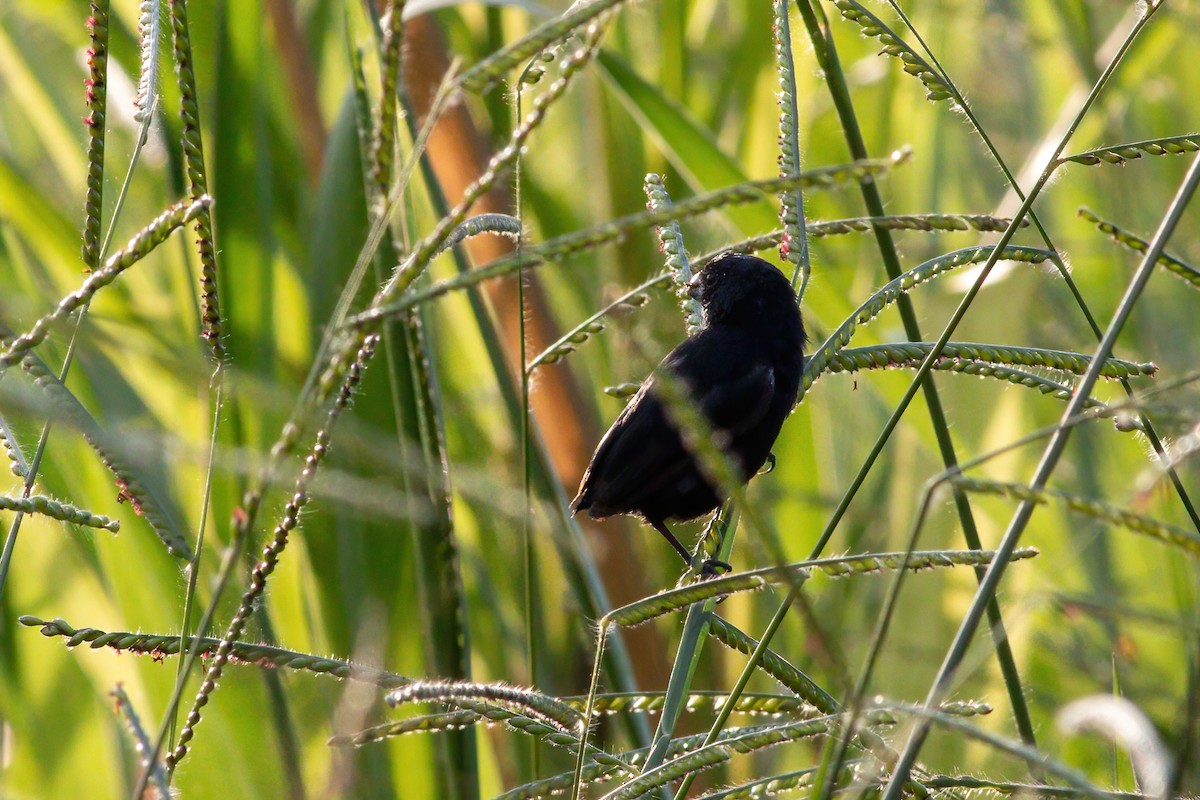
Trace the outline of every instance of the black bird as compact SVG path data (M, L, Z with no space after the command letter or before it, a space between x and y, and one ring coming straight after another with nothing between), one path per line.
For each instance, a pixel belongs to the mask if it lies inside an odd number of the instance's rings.
M740 479L745 484L764 464L785 420L796 403L804 363L803 348L807 340L795 294L787 278L771 264L751 255L727 254L710 263L690 281L688 292L703 308L703 326L672 350L642 385L598 445L570 508L575 513L586 510L591 517L601 519L618 514L636 514L660 532L691 567L691 555L666 526L666 520L691 520L713 511L726 498L706 479L669 418L656 391L655 376L665 371L672 373L710 423L717 440L738 469ZM705 571L728 564L710 562Z

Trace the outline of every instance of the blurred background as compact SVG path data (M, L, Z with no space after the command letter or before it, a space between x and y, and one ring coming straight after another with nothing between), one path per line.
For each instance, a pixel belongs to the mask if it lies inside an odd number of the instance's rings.
M452 530L445 530L422 488L421 449L411 441L415 398L393 390L380 363L337 430L310 505L243 638L378 665L410 677L448 677L446 647L460 646L472 679L530 685L557 696L586 693L598 612L580 604L580 563L601 577L610 608L675 585L679 560L652 530L631 521L581 522L587 549L576 549L561 516L597 440L624 405L602 389L640 380L685 333L669 291L615 314L608 329L531 377L531 414L555 485L533 481L533 511L525 518L521 433L504 400L519 384L524 314L526 359L664 265L652 229L528 271L522 309L516 280L500 279L422 305L452 492ZM378 102L378 47L371 10L353 2L245 0L191 5L191 38L219 257L227 381L197 602L207 603L236 509L294 405L369 228L353 93L353 54L362 50L370 95ZM675 200L777 173L778 86L769 3L663 0L621 5L603 47L532 136L519 167L475 208L521 215L529 246L644 209L643 176L660 172ZM175 681L175 661L65 647L16 622L24 613L106 630L179 633L187 574L127 503L80 432L58 424L48 438L38 490L122 521L118 537L33 516L23 522L0 603L0 793L8 797L129 796L136 760L108 692L118 682L154 732ZM1139 705L1174 749L1187 733L1188 664L1200 631L1195 562L1187 552L1047 505L1022 539L1042 555L1011 566L1000 598L1041 747L1108 787L1133 789L1128 760L1100 739L1062 739L1051 722L1062 704L1091 693L1119 694ZM376 690L309 673L229 666L174 782L187 797L469 797L448 764L472 748L480 796L571 767L566 751L542 749L534 776L528 742L501 728L402 737L350 751L325 741L391 717ZM200 517L212 423L211 361L199 336L196 253L190 231L178 233L98 296L79 333L67 386L122 448L190 543ZM87 2L0 3L0 323L23 332L83 281L80 247L87 159L84 94ZM1133 3L913 1L902 4L1026 189L1138 13ZM1012 213L1019 203L962 114L924 99L924 88L824 2L871 155L912 145L913 157L881 180L888 213ZM804 558L912 376L908 371L825 376L790 418L775 448L778 467L748 490L792 561ZM1035 208L1103 328L1138 262L1076 215L1081 205L1148 239L1191 159L1164 155L1108 166L1064 165ZM1195 132L1200 78L1193 65L1200 3L1169 1L1137 40L1066 151ZM452 61L468 67L565 8L517 1L495 5L410 2L402 67L412 109L421 118ZM512 86L454 103L436 127L399 211L401 239L422 237L503 145L515 124ZM857 676L889 578L815 579L773 646L839 698ZM902 550L925 482L943 469L928 414L919 395L829 545L828 554ZM1093 352L1095 339L1059 275L1020 264L990 279L954 339ZM974 575L962 568L910 577L870 690L906 702L922 699L974 590ZM1100 422L1076 430L1052 486L1187 526L1188 520L1143 437ZM1004 382L936 375L959 458L978 456L1058 419L1063 402ZM1200 298L1193 287L1160 270L1118 341L1116 356L1159 365L1137 388L1184 377L1200 363ZM179 148L179 98L165 32L160 104L113 233L113 250L188 191ZM803 310L816 344L887 279L871 235L855 234L812 241L813 275ZM105 225L135 149L138 5L114 1L111 11ZM806 169L852 160L803 27L793 16L800 140ZM694 255L778 227L777 205L762 201L682 222L685 243ZM954 696L993 704L983 728L1015 739L1011 712L987 632L979 634ZM1022 763L961 736L935 732L922 756L932 770L1024 779ZM634 684L662 691L681 627L676 614L625 633ZM0 383L0 412L28 459L47 419L16 369ZM968 285L958 273L912 293L926 339L934 340ZM813 764L820 745L794 744L734 763L704 786ZM1155 397L1151 416L1169 441L1200 423L1196 389L1188 384ZM994 234L897 232L904 268ZM771 591L728 599L722 615L758 636L779 600ZM854 186L806 195L810 221L865 215ZM710 643L694 686L729 688L745 659ZM964 547L953 506L942 498L921 535L922 549ZM989 461L978 475L1026 482L1042 448L1034 445ZM987 497L972 501L985 547L999 540L1014 504ZM268 498L250 553L257 554L299 468L291 462ZM1187 212L1169 248L1183 259L1200 260L1199 210ZM455 544L462 590L428 571L431 547ZM857 335L855 345L905 340L894 308ZM463 248L474 266L511 254L512 241L484 235ZM53 371L61 366L73 326L63 323L37 351ZM741 536L732 561L739 570L768 564L762 544ZM246 579L245 562L214 623L223 631ZM533 541L534 583L526 591L522 529ZM449 254L433 262L432 278L451 278L458 267ZM1182 462L1183 485L1200 492L1195 462ZM684 732L707 730L711 714L685 717ZM22 481L4 473L0 491L17 496ZM522 89L525 110L549 80ZM1200 791L1196 758L1183 787ZM629 742L615 724L602 742ZM1041 246L1029 228L1015 241ZM750 690L776 690L759 675Z

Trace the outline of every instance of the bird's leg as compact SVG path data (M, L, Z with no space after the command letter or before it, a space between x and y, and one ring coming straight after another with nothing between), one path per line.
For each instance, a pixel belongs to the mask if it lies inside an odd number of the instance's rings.
M673 546L683 559L688 569L694 569L693 556L682 544L666 526L664 522L648 520L653 527ZM715 559L706 559L701 563L700 576L705 579L713 577L732 570L732 566L726 562Z
M692 566L692 555L666 526L663 521L648 520L653 527L671 544L684 560L686 566L690 569Z

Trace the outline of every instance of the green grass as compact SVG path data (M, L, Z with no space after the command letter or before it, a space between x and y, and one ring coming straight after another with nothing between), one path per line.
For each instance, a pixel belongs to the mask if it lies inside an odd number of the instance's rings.
M982 4L802 0L770 4L600 1L571 11L461 4L404 20L386 3L65 3L11 8L0 27L0 439L12 477L0 481L0 795L311 797L756 797L768 794L1132 796L1157 784L1180 796L1200 792L1200 621L1197 617L1197 289L1195 76L1190 35L1200 17L1190 3ZM565 506L596 441L621 407L619 386L640 381L687 329L677 285L723 248L760 253L794 276L812 341L803 397L775 447L776 468L754 479L721 517L680 529L705 553L733 561L734 574L697 584L654 533L632 522L573 520ZM1059 709L1090 695L1119 695L1156 728L1162 765L1104 734L1056 728ZM669 408L708 471L719 479L727 465L683 393L669 393Z

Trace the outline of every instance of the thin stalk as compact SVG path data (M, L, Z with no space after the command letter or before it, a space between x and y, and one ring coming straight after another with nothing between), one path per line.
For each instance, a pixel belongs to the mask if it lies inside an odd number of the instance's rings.
M996 555L985 576L940 668L924 704L927 714L946 693L966 652L988 599L994 595L1013 552L1032 515L1036 503L1027 499L1019 506L997 548ZM1107 358L1154 270L1157 261L1200 182L1200 156L1196 156L1177 192L1098 347L1095 356L1099 359ZM1065 423L1082 410L1086 399L1099 378L1100 362L1095 360L1082 380L1044 452L1030 483L1032 490L1044 489L1070 437L1071 429ZM897 800L930 726L930 721L924 717L916 723L901 753L881 800ZM1158 6L1150 6L1131 36L1148 20Z
M209 343L216 367L209 387L213 397L211 433L200 515L192 561L189 565L181 631L185 637L189 634L210 509L218 439L224 399L224 347L222 341L216 249L211 208L205 207L196 222L197 248L201 273L201 300L197 309L201 334ZM169 7L173 38L173 48L180 94L181 147L191 196L197 199L208 194L208 187L187 12L187 0L171 0ZM175 745L177 718L177 712L169 715L168 750ZM186 679L183 660L177 662L176 685L181 686Z
M727 723L756 668L768 648L771 641L794 602L800 594L800 585L793 583L790 588L787 595L775 612L758 644L755 648L721 708L721 710L705 738L702 746L710 745L717 740ZM696 774L692 773L685 777L675 795L675 800L684 800Z
M162 751L168 732L174 730L174 723L184 689L185 682L201 651L203 642L211 625L217 609L217 601L222 596L245 545L250 532L243 526L237 526L237 534L234 541L226 550L217 574L217 578L213 588L213 595L197 628L183 664L182 674L178 677L153 746L150 761L154 762ZM132 798L136 800L143 796L144 786L135 789ZM143 772L141 784L149 776ZM169 775L173 775L173 766L169 770Z
M530 685L539 686L537 669L538 645L535 620L537 557L532 532L532 494L529 421L530 417L530 370L524 367L520 371L520 388L521 394L520 427L522 491L521 533L523 574L523 618L525 629L525 655ZM517 270L519 353L517 363L523 366L528 361L526 316L525 275L522 257L525 240L523 225L519 225L516 237L515 254L518 263ZM539 59L536 55L520 74L514 98L514 128L523 118L522 101L528 75ZM513 187L515 217L523 221L522 169L524 157L519 153L515 159ZM539 774L539 750L536 740L531 740L529 750L530 777Z
M209 342L216 367L209 388L213 396L211 432L201 510L185 596L181 634L186 637L190 631L210 506L224 393L224 349L221 339L221 322L216 250L211 209L205 208L196 223L197 247L201 273L201 301L197 308L201 333ZM209 194L187 12L187 0L171 0L169 6L180 99L181 144L190 193L194 199ZM170 716L168 750L175 746L177 713ZM183 658L177 661L176 684L181 686L186 679Z
M195 598L201 557L203 552L214 476L217 445L224 391L224 363L219 361L212 380L215 385L215 394L213 402L213 415L201 509L192 560L188 568L188 579L185 595L181 635L187 638L190 634L191 619ZM174 746L177 715L172 714L168 737L168 750ZM177 661L176 684L181 684L185 678L183 671L183 658Z
M775 0L774 7L777 69L780 81L780 153L779 160L783 177L799 173L801 161L798 138L798 116L794 62L791 43L789 0ZM791 283L799 301L803 300L811 274L811 266L802 189L798 187L791 191L782 193L780 215L784 233L783 256L795 265Z
M666 700L649 754L641 769L642 775L663 763L699 661L717 598L711 598L703 603L693 604L688 610L675 662L668 681ZM720 511L714 525L718 531L719 546L714 558L725 562L731 555L737 524L737 512L732 503L727 503Z

